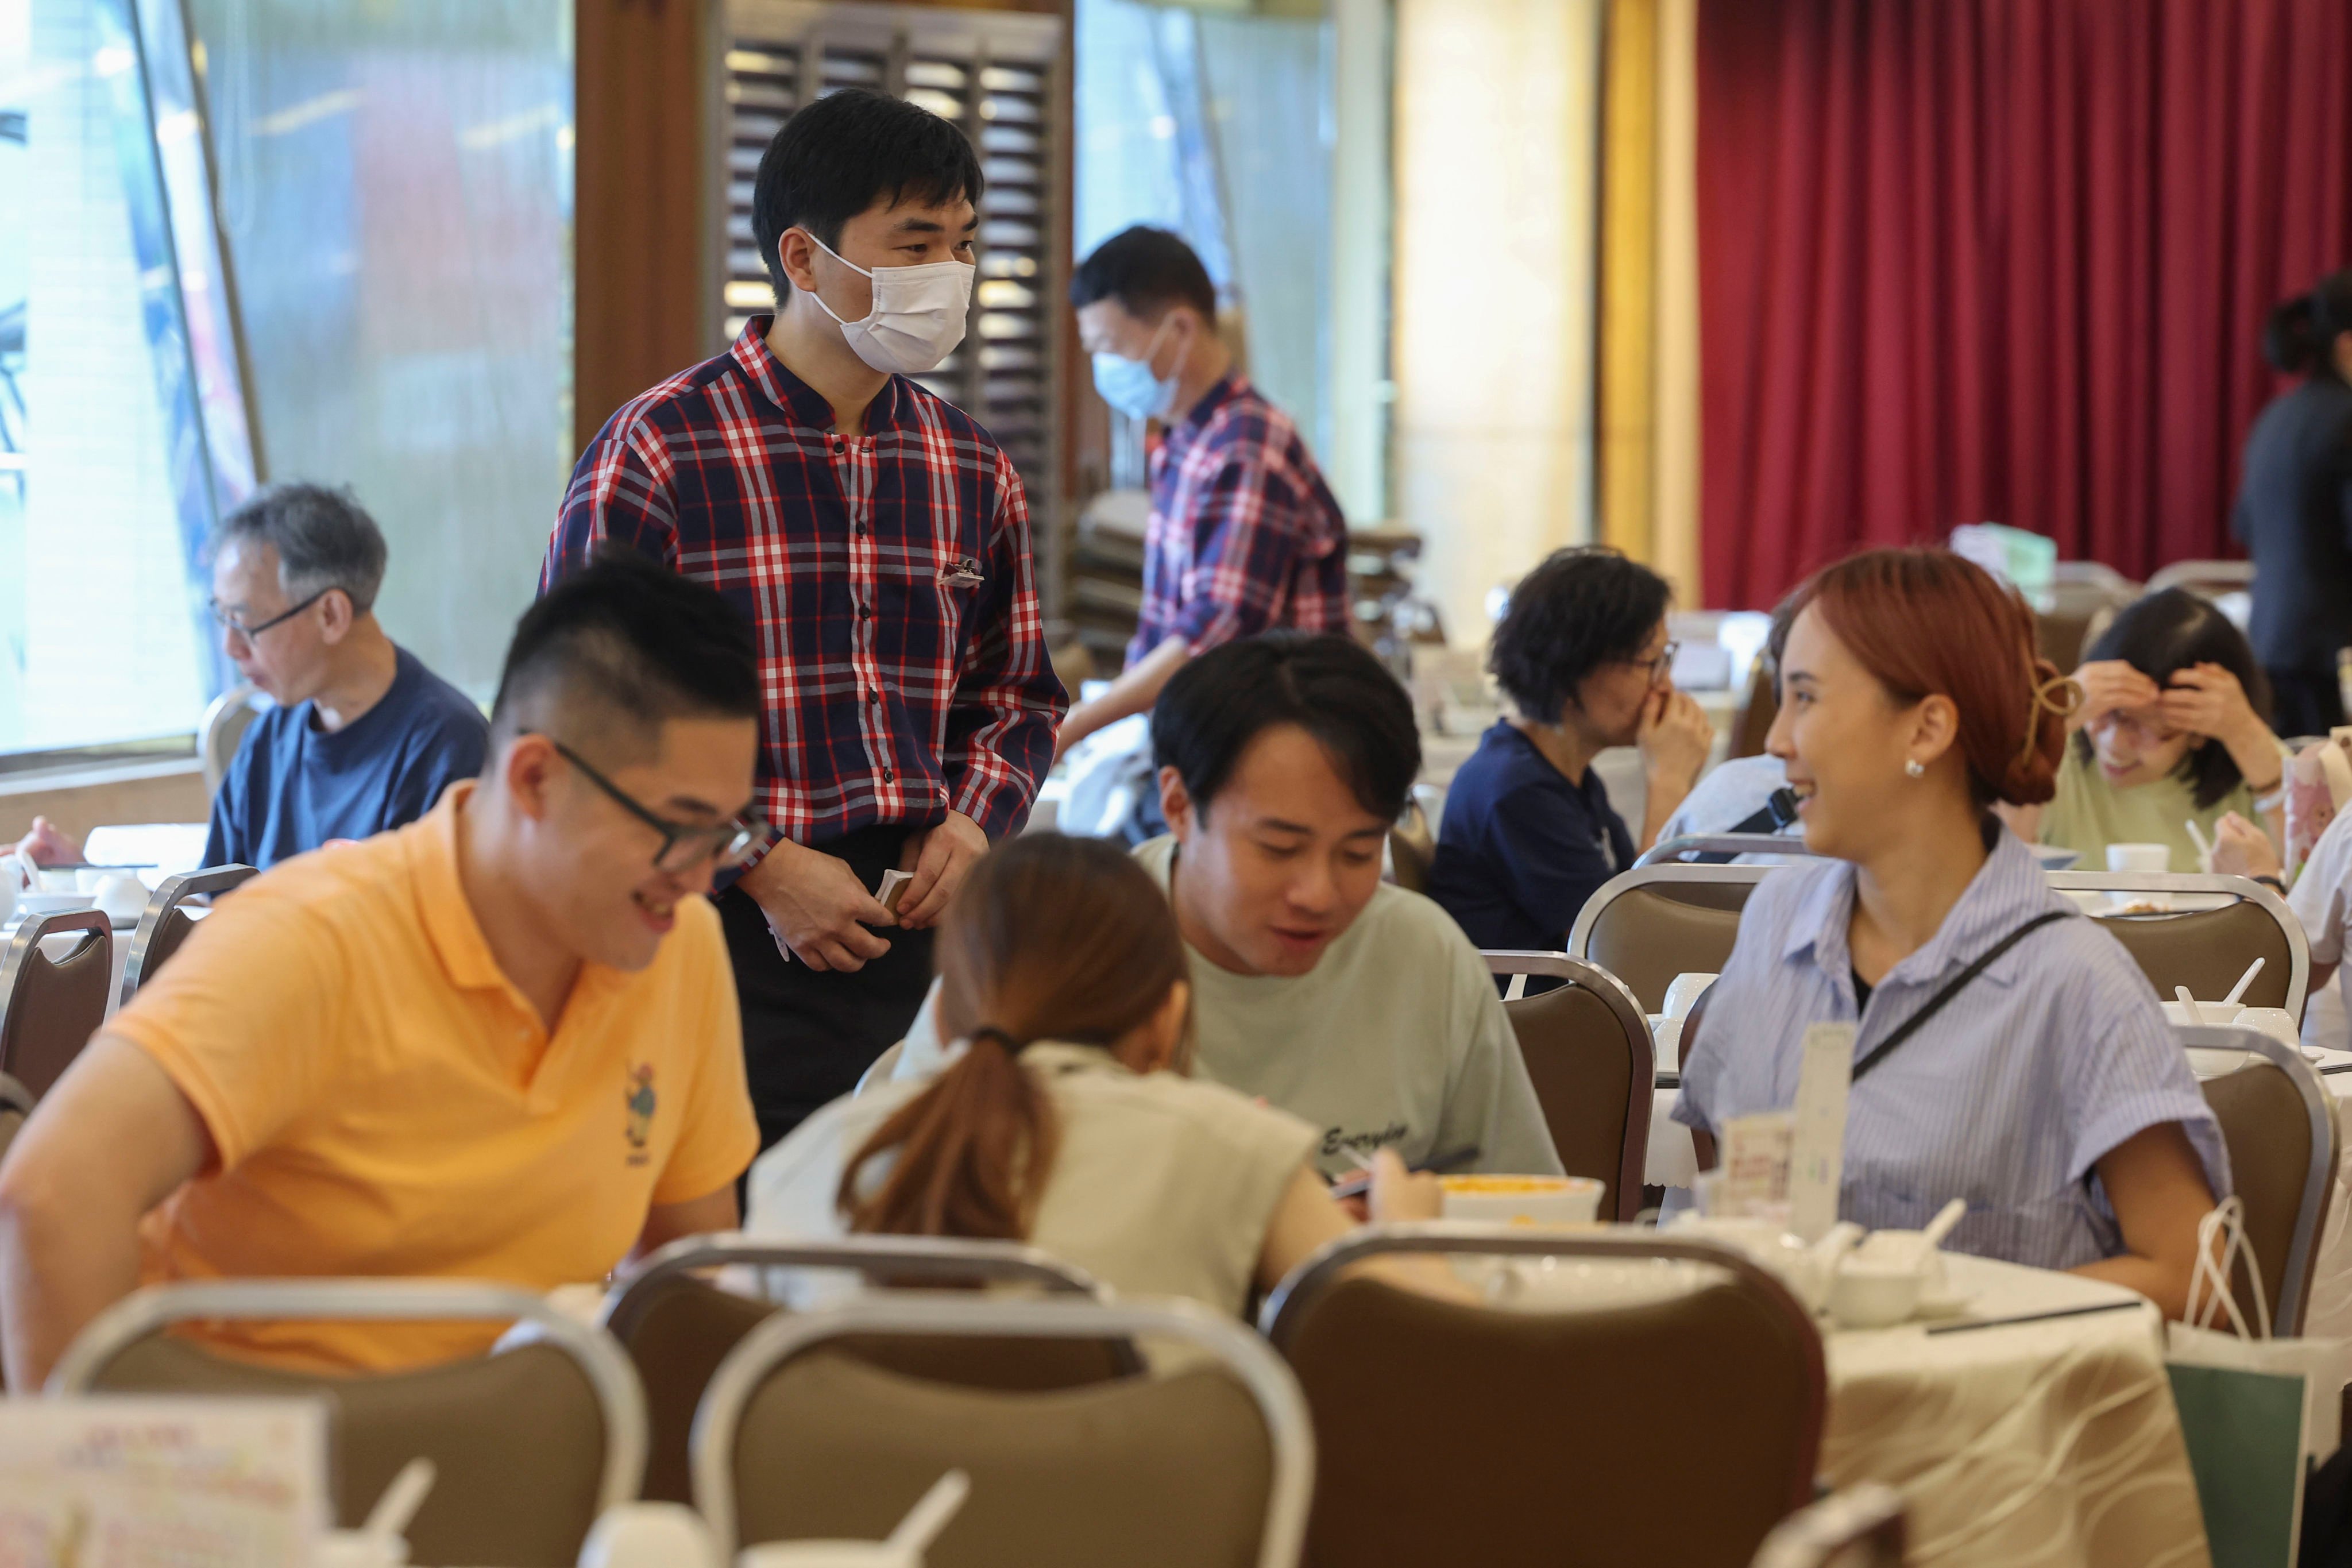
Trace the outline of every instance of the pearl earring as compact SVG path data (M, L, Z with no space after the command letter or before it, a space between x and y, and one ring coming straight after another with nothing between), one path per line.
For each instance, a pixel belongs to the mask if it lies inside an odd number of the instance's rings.
M1907 776L1915 779L1924 776L1925 770L1923 765L1916 758L1906 760L1905 772Z

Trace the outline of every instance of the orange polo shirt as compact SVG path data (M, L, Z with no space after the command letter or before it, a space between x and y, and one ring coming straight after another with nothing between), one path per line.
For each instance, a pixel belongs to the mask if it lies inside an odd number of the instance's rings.
M412 826L289 859L226 898L110 1026L153 1057L194 1107L218 1149L218 1166L185 1184L142 1223L143 1279L347 1275L469 1278L541 1289L604 1278L639 1237L650 1206L698 1199L730 1185L757 1152L758 1135L746 1089L737 1001L718 914L705 900L688 900L646 971L584 967L551 1035L496 963L459 883L456 833L474 784L464 783ZM483 1351L504 1324L209 1325L199 1337L216 1348L294 1367L373 1370L418 1365Z

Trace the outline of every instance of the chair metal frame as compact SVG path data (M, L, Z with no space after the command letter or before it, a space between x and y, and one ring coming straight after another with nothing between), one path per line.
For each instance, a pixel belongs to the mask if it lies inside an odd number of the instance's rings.
M2333 1097L2301 1052L2264 1032L2233 1026L2194 1026L2172 1025L2173 1037L2185 1048L2231 1050L2258 1055L2287 1075L2305 1104L2309 1120L2312 1156L2298 1205L2293 1241L2281 1278L2280 1300L2270 1304L2274 1334L2288 1338L2300 1331L2312 1283L2311 1276L2341 1157Z
M1822 858L1808 847L1801 835L1726 833L1685 835L1662 841L1635 858L1633 868L1642 868L1659 864L1681 863L1677 858L1684 854L1766 854L1808 858Z
M15 1005L21 980L43 940L82 931L108 947L108 960L110 964L113 932L110 918L95 908L26 915L17 924L4 956L0 956L0 1041L5 1039L7 1016ZM78 945L62 963L86 951L87 943ZM0 1070L9 1065L0 1060Z
M1882 1482L1864 1482L1851 1489L1834 1492L1789 1516L1769 1532L1751 1562L1751 1568L1825 1568L1837 1562L1841 1553L1856 1547L1871 1548L1874 1563L1894 1566L1901 1563L1907 1542L1906 1510L1901 1495Z
M131 943L119 994L118 1005L127 1005L146 977L148 955L158 932L170 915L191 898L228 891L258 874L257 868L241 864L230 864L168 877L156 887L142 914Z
M737 1231L688 1236L662 1246L614 1282L597 1315L598 1326L616 1334L630 1330L657 1285L691 1271L736 1266L767 1268L822 1268L856 1271L870 1283L877 1274L894 1281L917 1280L930 1288L981 1283L1033 1283L1054 1294L1105 1299L1107 1292L1089 1274L1037 1247L1003 1241L888 1235L861 1235L821 1240L772 1238ZM1139 1361L1127 1370L1140 1370Z
M2256 579L2256 563L2246 560L2193 559L2171 563L2154 573L2142 589L2142 596L2181 586L2206 598L2213 597L2211 590L2225 592L2250 590Z
M1488 950L1481 953L1492 975L1522 976L1558 979L1591 992L1601 998L1625 1026L1636 1054L1628 1093L1626 1133L1616 1184L1621 1219L1629 1219L1638 1211L1644 1173L1656 1075L1655 1042L1642 1005L1622 981L1600 964L1563 952L1520 950Z
M28 1118L37 1107L37 1100L26 1086L11 1075L0 1071L0 1111L14 1110Z
M1260 1331L1277 1350L1285 1350L1301 1313L1350 1266L1369 1258L1394 1254L1603 1258L1625 1260L1683 1260L1717 1266L1756 1289L1769 1305L1769 1310L1786 1318L1803 1349L1804 1374L1811 1399L1800 1429L1805 1450L1818 1453L1825 1425L1828 1400L1825 1356L1816 1321L1779 1279L1740 1252L1718 1244L1665 1237L1654 1232L1553 1229L1442 1221L1367 1225L1327 1244L1294 1268L1265 1299L1258 1319Z
M1286 1364L1246 1328L1194 1302L1174 1299L1088 1300L1013 1300L932 1291L877 1291L817 1311L773 1316L754 1329L722 1362L696 1413L690 1441L695 1502L729 1561L740 1548L732 1471L735 1444L743 1413L764 1379L792 1358L827 1341L851 1336L890 1335L1089 1339L1149 1337L1180 1340L1209 1352L1241 1382L1256 1402L1269 1435L1274 1469L1257 1559L1260 1568L1292 1568L1300 1559L1313 1489L1315 1454L1312 1426L1302 1390Z
M43 1392L48 1398L85 1394L111 1362L128 1348L173 1324L194 1320L391 1321L503 1321L527 1325L572 1358L594 1391L604 1417L604 1463L598 1495L598 1512L636 1499L641 1489L648 1448L648 1419L644 1394L629 1356L607 1332L562 1314L540 1295L510 1287L457 1279L260 1279L161 1285L142 1289L108 1308L85 1326L53 1370Z
M2285 1007L2300 1021L2307 999L2310 963L2308 942L2300 921L2282 896L2251 879L2231 875L2200 873L2126 873L2099 870L2068 870L2046 872L2052 886L2061 891L2100 891L2111 893L2183 893L2224 894L2262 908L2283 931L2291 954ZM2158 915L2144 917L2093 917L2105 920L2168 917Z
M1589 952L1591 932L1608 905L1627 893L1642 888L1671 888L1677 884L1692 883L1711 884L1745 883L1752 886L1780 868L1753 865L1716 864L1654 864L1629 868L1606 882L1591 895L1577 916L1570 932L1567 950L1570 956L1592 963Z
M2280 895L2250 879L2224 874L2175 873L2128 873L2070 870L2044 872L2054 890L2119 893L2220 893L2261 907L2283 931L2290 953L2286 1008L2299 1019L2307 999L2310 963L2308 942L2298 921ZM1591 935L1609 903L1641 887L1671 889L1675 884L1756 884L1780 868L1765 866L1656 864L1637 866L1612 879L1594 892L1579 913L1569 935L1568 954L1589 963Z

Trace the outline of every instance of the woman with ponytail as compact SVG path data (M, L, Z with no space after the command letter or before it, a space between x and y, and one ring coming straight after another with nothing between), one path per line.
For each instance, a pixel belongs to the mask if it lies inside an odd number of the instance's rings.
M2289 736L2322 735L2346 721L2337 673L2338 652L2352 644L2352 269L2325 278L2312 291L2278 305L2265 326L2263 353L2275 371L2307 379L2264 407L2248 437L2231 530L2258 564L2249 634L2272 686L2276 731Z
M1183 947L1169 901L1138 863L1108 842L1042 834L1006 840L975 865L942 923L937 945L940 1033L962 1044L950 1064L929 1080L892 1082L827 1105L760 1160L751 1172L751 1230L803 1237L860 1232L1028 1240L1125 1293L1183 1295L1238 1315L1249 1296L1353 1224L1310 1164L1321 1131L1223 1087L1190 1079L1191 998ZM1434 1178L1410 1175L1386 1150L1375 1161L1370 1211L1385 1219L1435 1218L1440 1205Z
M1824 858L1778 869L1755 889L1696 1040L1686 1036L1682 1093L1673 1115L1693 1130L1702 1166L1714 1164L1714 1135L1727 1119L1793 1105L1807 1029L1822 1022L1856 1025L1840 1204L1842 1215L1873 1228L1917 1228L1956 1196L1969 1206L1949 1244L1958 1250L2100 1277L2136 1289L2176 1317L2184 1310L2200 1219L2231 1184L2221 1134L2147 980L2121 945L2050 887L2034 857L1993 812L2050 800L2079 691L2035 653L2032 616L2015 594L1968 562L1942 551L1894 550L1863 553L1822 571L1798 590L1780 675L1780 705L1766 749L1785 763L1809 848Z

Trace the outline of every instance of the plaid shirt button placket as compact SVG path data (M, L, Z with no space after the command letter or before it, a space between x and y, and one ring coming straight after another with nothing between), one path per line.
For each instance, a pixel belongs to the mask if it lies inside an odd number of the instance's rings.
M875 400L861 438L834 432L830 406L773 358L762 316L722 355L652 389L613 416L575 469L548 551L541 586L577 568L605 542L635 548L719 589L754 626L765 707L757 790L759 808L782 837L819 845L870 825L936 826L951 808L972 817L993 838L1018 828L1051 762L1054 731L1067 701L1048 661L1029 547L1027 507L1019 479L994 443L961 411L895 376ZM976 583L950 584L968 564L978 568Z

